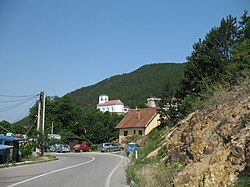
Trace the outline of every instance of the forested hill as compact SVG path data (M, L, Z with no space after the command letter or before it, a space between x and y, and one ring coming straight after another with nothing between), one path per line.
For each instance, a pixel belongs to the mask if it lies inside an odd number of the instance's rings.
M94 85L89 86L78 89L72 92L67 94L70 98L74 106L79 106L83 108L95 107L98 102L99 95L104 94L109 95L110 100L119 99L127 106L133 108L136 106L142 107L146 103L146 99L151 96L161 97L162 93L165 88L166 83L171 84L171 86L175 88L178 84L183 75L185 63L180 64L170 63L161 63L159 64L153 64L145 65L134 71L130 73L119 75L114 76L106 79Z

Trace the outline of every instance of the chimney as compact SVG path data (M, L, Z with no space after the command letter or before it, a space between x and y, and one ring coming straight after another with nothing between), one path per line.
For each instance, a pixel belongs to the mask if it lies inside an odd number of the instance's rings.
M140 111L136 106L137 115L137 119L140 119Z

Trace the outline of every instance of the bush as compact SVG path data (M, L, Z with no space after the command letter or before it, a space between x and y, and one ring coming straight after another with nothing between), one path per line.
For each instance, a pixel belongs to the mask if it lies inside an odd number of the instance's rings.
M32 155L32 144L29 142L27 142L24 146L22 152L23 157L26 158Z

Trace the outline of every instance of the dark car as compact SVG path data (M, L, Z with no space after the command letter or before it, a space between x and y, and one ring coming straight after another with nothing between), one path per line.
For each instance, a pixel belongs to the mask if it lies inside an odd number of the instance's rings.
M74 147L75 152L80 152L85 151L83 152L90 151L93 149L91 147L83 144L76 144Z

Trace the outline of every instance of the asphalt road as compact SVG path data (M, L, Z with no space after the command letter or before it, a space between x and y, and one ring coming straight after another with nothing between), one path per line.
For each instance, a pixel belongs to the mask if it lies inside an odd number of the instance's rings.
M124 171L125 166L127 162L127 158L116 154L104 153L60 153L56 154L59 159L57 161L53 161L35 164L25 165L8 168L0 168L0 187L12 187L16 186L21 187L128 187L125 176Z

